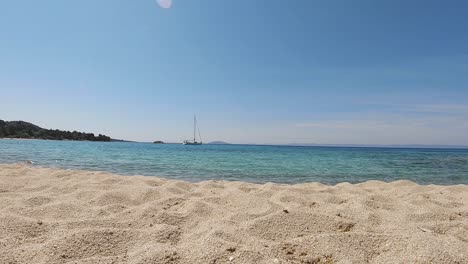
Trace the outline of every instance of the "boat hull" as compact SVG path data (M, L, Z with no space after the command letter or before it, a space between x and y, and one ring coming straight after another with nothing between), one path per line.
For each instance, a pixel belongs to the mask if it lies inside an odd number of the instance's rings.
M193 143L195 142L185 142L182 144L187 145L202 145L202 143L198 142Z

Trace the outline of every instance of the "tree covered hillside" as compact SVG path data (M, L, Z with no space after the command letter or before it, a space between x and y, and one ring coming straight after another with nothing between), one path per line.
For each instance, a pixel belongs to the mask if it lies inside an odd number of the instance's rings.
M6 121L0 120L0 138L15 138L38 139L58 140L97 141L111 141L110 137L100 134L96 136L92 133L86 133L74 131L73 132L67 131L55 130L49 129L45 129L30 123L22 121Z

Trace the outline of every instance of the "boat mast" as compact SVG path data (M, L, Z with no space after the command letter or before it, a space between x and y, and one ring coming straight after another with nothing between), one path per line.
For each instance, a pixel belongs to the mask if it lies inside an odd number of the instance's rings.
M196 115L194 115L194 144L196 141Z

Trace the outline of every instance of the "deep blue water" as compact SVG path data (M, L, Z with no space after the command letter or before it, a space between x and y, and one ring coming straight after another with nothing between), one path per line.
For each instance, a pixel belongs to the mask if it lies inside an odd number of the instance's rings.
M195 181L212 179L223 180L237 180L253 182L278 182L285 183L318 182L334 184L340 182L362 182L368 180L394 181L400 179L408 179L423 184L468 184L468 150L454 149L409 149L375 148L323 147L268 146L232 145L217 145L185 146L181 144L167 144L161 145L146 143L53 141L0 139L0 163L11 163L33 161L35 166L53 167L92 170L99 170L128 175L146 175Z

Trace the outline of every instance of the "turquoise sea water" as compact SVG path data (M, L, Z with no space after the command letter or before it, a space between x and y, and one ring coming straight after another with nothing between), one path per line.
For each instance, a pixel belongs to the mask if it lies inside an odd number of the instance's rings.
M341 182L362 182L368 180L376 180L391 181L401 179L408 179L423 184L468 184L468 150L452 149L408 149L374 148L324 147L266 146L234 145L217 145L185 146L181 144L168 144L160 145L147 143L54 141L32 140L6 140L0 140L0 163L14 163L28 161L33 161L35 166L107 171L127 175L146 175L195 181L210 180L238 180L252 182L275 182L288 183L319 182L333 184Z

